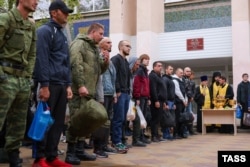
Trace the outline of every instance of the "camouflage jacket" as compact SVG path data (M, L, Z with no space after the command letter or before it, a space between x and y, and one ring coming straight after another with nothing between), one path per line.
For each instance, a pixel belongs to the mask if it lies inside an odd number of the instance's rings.
M17 8L13 8L10 12L0 14L0 62L6 62L20 66L24 68L22 77L26 77L31 78L33 71L35 61L36 51L36 38L35 25L31 21L23 19L23 18ZM13 29L13 33L12 31L10 38L6 41L5 37L9 29ZM2 66L0 66L0 74L1 74L6 71L4 71Z
M98 47L94 42L93 40L82 34L79 34L70 46L70 57L71 61L72 77L72 90L74 94L78 94L78 89L83 86L84 86L88 89L89 95L92 99L95 96L96 92L96 86L100 75L105 72L108 67L108 63L104 63L103 59L100 57L100 53Z

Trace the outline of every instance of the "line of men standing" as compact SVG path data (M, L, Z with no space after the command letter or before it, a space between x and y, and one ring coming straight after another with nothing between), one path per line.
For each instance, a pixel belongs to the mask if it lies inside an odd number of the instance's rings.
M37 154L33 166L50 167L48 166L61 167L70 167L70 164L79 165L81 160L95 158L87 156L83 149L83 141L82 136L76 136L71 133L70 128L70 123L67 133L67 141L68 145L66 159L66 163L58 159L57 151L59 141L63 126L67 101L70 100L69 103L71 118L75 113L79 112L80 104L85 104L90 99L96 99L97 83L100 75L109 70L113 69L114 92L108 95L112 97L106 97L110 101L114 100L113 113L112 120L109 112L109 118L111 121L111 138L113 147L120 153L127 153L128 149L128 145L125 141L125 136L124 129L126 125L126 116L132 92L132 98L136 101L136 105L140 105L146 118L145 107L150 104L151 114L151 141L158 142L165 140L158 133L159 125L164 110L175 109L176 126L174 129L174 138L187 138L187 130L191 134L195 134L192 127L192 124L188 125L179 121L180 114L184 112L190 112L191 103L199 91L205 99L200 108L205 106L208 94L211 99L216 96L233 99L233 92L231 86L226 83L225 77L219 77L219 86L215 81L209 94L206 88L202 94L202 84L194 93L194 85L190 78L191 69L188 67L184 69L184 78L182 69L178 68L173 76L171 76L171 66L168 66L166 76L161 76L162 68L162 63L158 61L153 63L153 69L147 76L148 55L142 55L139 62L140 66L139 70L135 72L135 77L131 73L131 69L127 60L131 49L130 41L124 40L120 41L118 45L119 53L109 60L109 51L104 50L100 51L97 45L103 38L104 27L97 23L91 25L86 35L79 34L68 49L68 44L62 30L67 22L67 16L74 11L68 8L63 1L59 0L53 1L49 8L51 19L49 22L37 30L37 42L34 33L34 25L26 19L29 12L34 12L37 5L37 0L28 0L30 1L18 0L16 8L12 10L14 17L18 18L20 24L23 24L24 37L18 40L22 41L14 46L15 42L11 44L9 39L1 35L1 48L6 54L9 49L13 49L13 56L7 56L1 53L0 62L1 88L2 99L0 114L0 128L7 119L7 128L5 148L9 157L9 162L11 167L21 167L21 162L19 156L19 152L20 142L24 133L27 107L25 101L28 101L29 89L29 79L31 78L34 65L35 65L34 76L35 82L39 83L38 96L42 101L47 101L51 109L51 113L55 121L51 128L48 131L43 141L38 143ZM93 133L95 150L93 151L98 154L100 150L107 149L107 135L109 132L109 125L100 127L101 131L106 134ZM137 127L135 131L132 146L145 146L151 142L144 138L144 131ZM0 29L3 33L7 28L5 23L1 18ZM107 111L111 110L111 104L106 106ZM1 15L5 21L8 15ZM36 62L34 61L36 48L37 52ZM140 82L142 78L144 87L141 87ZM246 103L239 100L242 105ZM203 83L207 78L202 78ZM104 104L108 103L104 98Z

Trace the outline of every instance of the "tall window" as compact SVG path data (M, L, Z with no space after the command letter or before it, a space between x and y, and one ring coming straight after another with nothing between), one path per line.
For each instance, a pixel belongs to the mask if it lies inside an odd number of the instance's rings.
M103 10L109 9L109 6L110 0L79 0L79 12L91 12ZM37 19L43 18L47 18L49 17L49 13L48 10L51 0L39 0L38 6L36 12L34 14L34 18ZM67 2L67 0L64 1Z

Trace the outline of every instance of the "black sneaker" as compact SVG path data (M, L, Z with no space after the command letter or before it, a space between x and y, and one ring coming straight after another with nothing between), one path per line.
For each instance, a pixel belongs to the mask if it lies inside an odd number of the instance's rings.
M161 142L157 139L159 138L153 137L152 137L151 141L154 142Z
M111 155L113 154L117 154L117 151L116 150L111 148L107 146L106 145L103 149L104 152Z
M148 139L144 138L140 141L147 144L151 144L151 141Z
M96 157L103 158L108 158L108 154L106 153L102 150L94 150L94 152L96 155Z
M183 139L183 137L178 135L174 136L173 135L173 139Z
M160 138L161 137L158 138L159 142L166 142L167 140L168 139Z
M136 147L146 147L146 144L140 141L136 141L138 142L133 142L132 145Z

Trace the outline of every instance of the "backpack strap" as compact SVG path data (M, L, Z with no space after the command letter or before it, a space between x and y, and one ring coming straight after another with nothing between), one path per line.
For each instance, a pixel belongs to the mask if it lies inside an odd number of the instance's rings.
M16 26L15 26L14 27L14 22L15 22L15 25L16 25L15 19L14 21L14 17L14 16L12 12L10 11L8 12L7 13L9 18L8 23L9 21L9 28L6 32L4 36L2 46L1 44L0 49L2 49L6 43L12 36L14 33L15 28L16 30Z

